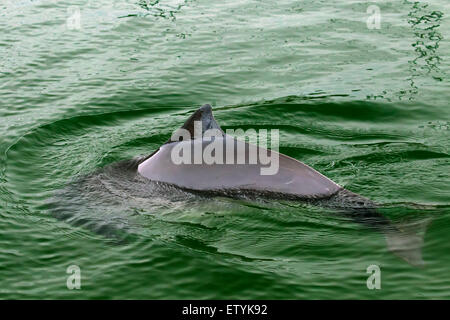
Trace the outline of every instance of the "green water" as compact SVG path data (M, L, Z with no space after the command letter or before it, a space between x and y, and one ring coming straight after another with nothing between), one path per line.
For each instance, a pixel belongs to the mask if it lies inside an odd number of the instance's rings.
M387 299L450 298L450 219L449 158L450 99L449 60L450 3L443 1L250 1L180 1L104 1L0 0L0 298L88 299L111 298L160 298ZM425 268L414 268L388 252L383 235L335 215L332 211L296 202L259 199L254 201L203 197L170 190L171 198L161 194L150 197L121 185L120 177L110 177L73 187L69 184L120 160L151 153L199 106L207 102L213 105L215 117L223 128L280 128L280 151L312 166L341 185L382 205L381 212L396 223L431 218L423 249ZM381 268L381 290L368 290L366 268L373 263ZM67 267L74 264L81 268L81 290L66 289ZM380 29L367 28L368 6L377 4L381 15ZM80 29L66 23L73 5L80 8ZM66 218L57 217L48 205L56 200L68 213Z

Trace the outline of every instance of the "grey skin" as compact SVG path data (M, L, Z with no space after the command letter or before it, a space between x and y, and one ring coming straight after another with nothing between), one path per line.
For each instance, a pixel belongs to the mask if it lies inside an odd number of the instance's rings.
M409 263L416 266L420 266L424 264L421 253L423 238L415 233L408 233L395 226L385 217L377 212L375 203L370 200L345 189L312 168L301 162L285 155L279 153L279 171L273 175L260 175L260 169L268 166L259 162L252 164L225 164L226 151L223 156L223 164L176 164L172 161L171 152L176 145L182 143L192 145L201 144L203 149L211 142L198 137L189 141L168 141L153 153L139 162L137 170L140 175L150 180L166 183L187 190L218 195L232 196L242 194L268 197L293 199L311 202L318 205L334 208L358 222L376 229L385 235L389 250ZM224 144L224 150L230 142L236 156L239 144L245 144L245 159L248 160L250 148L256 148L259 152L259 147L245 143L227 135L223 132L213 116L211 106L207 104L198 109L185 123L181 128L188 130L194 138L194 121L202 121L203 134L207 129L218 129L222 135L216 138ZM270 155L272 151L263 149Z

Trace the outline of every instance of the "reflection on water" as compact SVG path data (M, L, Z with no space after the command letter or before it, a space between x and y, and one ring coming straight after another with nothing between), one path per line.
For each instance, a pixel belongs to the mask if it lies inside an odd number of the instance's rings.
M179 12L184 5L191 1L187 0L178 0L161 3L161 0L138 0L138 6L146 11L145 13L135 14L129 14L125 16L121 16L120 18L136 16L149 16L160 17L174 21L176 18L175 14Z
M442 81L442 73L439 66L442 59L438 54L439 42L443 39L442 34L438 31L443 15L441 11L431 11L426 3L414 2L408 16L408 23L413 30L415 37L415 41L412 45L416 54L415 58L409 61L409 68L411 75L408 79L411 87L408 91L409 100L412 100L414 96L418 94L420 85L417 81L423 79L423 76L432 78L438 81Z

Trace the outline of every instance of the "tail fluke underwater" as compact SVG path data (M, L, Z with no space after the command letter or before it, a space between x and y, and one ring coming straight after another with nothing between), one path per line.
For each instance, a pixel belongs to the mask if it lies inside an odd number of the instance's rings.
M431 219L425 219L420 221L406 224L396 225L395 228L390 228L384 232L389 251L410 264L417 267L424 267L425 263L422 257L422 249L424 242L424 237L427 227L431 221Z
M427 227L432 220L429 218L417 221L400 224L394 224L386 217L379 212L375 203L370 200L348 190L342 189L329 199L326 206L336 208L345 215L357 222L384 233L386 239L388 250L400 258L412 265L418 267L423 267L425 263L422 258L422 249L424 242L424 235Z

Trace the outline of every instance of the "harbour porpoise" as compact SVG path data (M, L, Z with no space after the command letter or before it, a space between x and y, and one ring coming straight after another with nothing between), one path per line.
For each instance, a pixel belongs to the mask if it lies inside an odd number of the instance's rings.
M233 196L241 194L247 194L269 198L284 198L309 202L338 210L358 222L382 232L385 236L389 250L412 265L423 266L421 250L424 238L416 232L407 232L395 225L386 217L377 211L377 205L369 199L347 190L307 165L293 158L269 149L239 140L225 133L213 117L211 105L206 104L194 112L174 135L156 151L140 160L136 166L138 174L150 180L169 184L189 191L207 193L214 195ZM198 159L206 152L212 159ZM271 168L274 164L268 164L267 159L273 159L277 168Z

